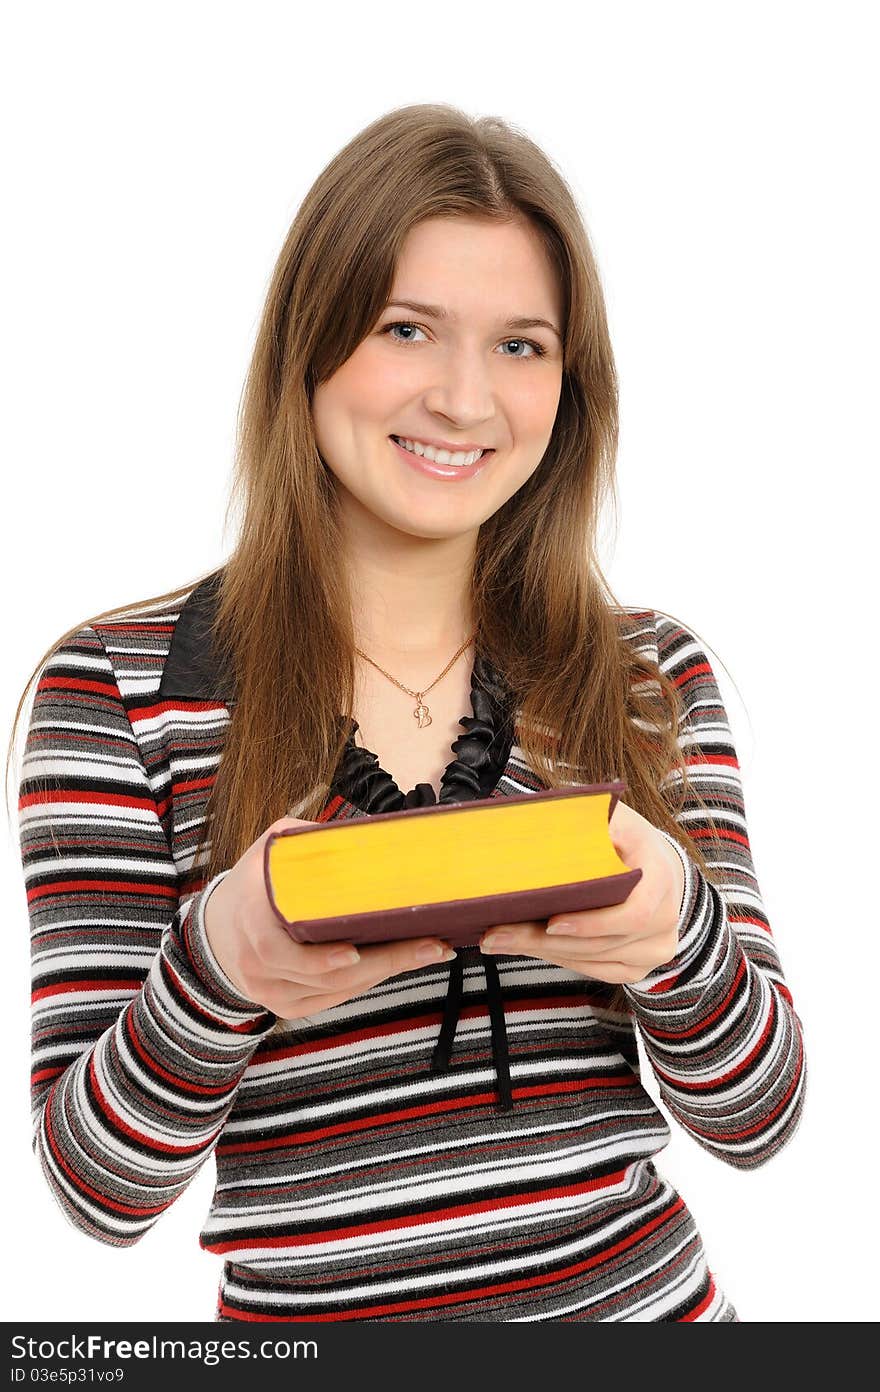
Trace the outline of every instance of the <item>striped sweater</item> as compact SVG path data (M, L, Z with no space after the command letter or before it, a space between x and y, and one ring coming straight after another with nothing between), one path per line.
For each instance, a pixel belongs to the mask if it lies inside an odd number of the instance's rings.
M499 956L515 1110L498 1113L486 986L477 949L465 949L462 1004L451 1070L433 1077L430 1068L449 978L446 964L406 972L313 1017L285 1020L243 997L212 955L202 919L206 897L222 875L206 882L193 857L231 712L231 697L192 625L183 633L196 586L174 610L145 605L58 643L38 682L24 751L19 806L19 832L31 934L33 1145L47 1183L64 1214L82 1232L109 1245L130 1246L147 1233L213 1152L217 1185L198 1240L223 1258L215 1320L738 1321L736 1310L715 1281L689 1208L653 1164L670 1137L668 1122L640 1081L638 1029L669 1115L719 1160L743 1169L761 1166L794 1134L802 1113L806 1074L802 1035L761 898L750 851L738 761L713 670L692 633L661 614L633 608L627 638L674 680L686 704L679 737L690 775L721 829L716 841L698 808L686 803L679 819L723 876L714 887L671 837L686 871L677 956L625 990L629 1009L610 1009L612 987L536 959ZM515 743L492 797L543 789ZM185 695L159 692L168 653L191 679ZM368 815L334 795L319 820Z

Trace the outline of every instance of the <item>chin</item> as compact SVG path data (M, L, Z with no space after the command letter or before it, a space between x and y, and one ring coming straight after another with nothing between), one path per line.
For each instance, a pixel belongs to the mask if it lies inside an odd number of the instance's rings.
M397 531L418 539L442 541L440 540L451 540L460 536L476 532L477 528L470 526L462 526L430 527L426 524L421 526L414 522L407 524L395 524Z
M466 534L475 533L480 524L464 518L457 519L425 516L404 515L392 517L382 515L381 520L398 532L415 538L427 540L449 540Z

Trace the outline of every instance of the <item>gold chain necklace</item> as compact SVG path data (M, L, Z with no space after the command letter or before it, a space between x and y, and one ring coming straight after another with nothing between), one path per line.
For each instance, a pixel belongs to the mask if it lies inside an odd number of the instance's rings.
M397 686L411 696L416 698L417 704L413 714L418 723L418 728L424 728L433 722L428 708L423 702L423 698L446 674L464 651L472 642L476 635L476 629L459 649L451 660L435 680L426 688L422 691L412 691L397 680L359 649L355 647L355 651Z

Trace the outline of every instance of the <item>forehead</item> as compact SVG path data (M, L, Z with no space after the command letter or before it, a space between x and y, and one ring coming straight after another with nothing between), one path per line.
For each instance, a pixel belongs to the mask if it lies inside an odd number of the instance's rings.
M462 217L428 218L409 230L398 258L390 298L399 296L443 306L453 322L460 317L492 317L508 313L540 315L550 318L559 314L561 297L557 277L537 231L523 219L508 222Z

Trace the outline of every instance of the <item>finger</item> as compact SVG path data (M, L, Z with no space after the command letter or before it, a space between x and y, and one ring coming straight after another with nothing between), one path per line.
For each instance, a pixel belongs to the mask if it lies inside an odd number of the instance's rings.
M584 955L584 938L557 934L548 935L545 923L523 922L513 925L505 925L489 930L480 941L481 951L514 954L546 956L550 961L552 954L571 954Z
M629 983L641 980L651 970L644 966L621 962L610 959L587 959L581 956L563 956L548 952L535 951L524 955L533 956L538 959L580 976L611 984Z
M351 994L360 994L389 979L405 973L443 964L453 959L457 954L446 943L435 939L420 939L382 944L373 944L361 949L363 961L362 966L352 973L357 978Z
M577 967L571 968L586 977L609 984L632 984L642 980L648 973L649 969L624 963L603 960L592 962L580 962Z
M312 994L306 997L295 997L281 1009L274 1011L283 1018L294 1019L309 1019L321 1012L346 1003L352 999L352 992L325 993Z
M545 923L551 937L558 933L567 936L590 936L619 935L625 933L631 926L634 909L638 912L638 905L633 905L627 900L620 904L601 907L575 912L560 913L549 918Z
M502 950L500 936L503 932L507 944L515 940L508 935L517 935L522 940L522 935L536 932L554 937L574 937L580 940L591 937L610 938L634 937L634 923L643 924L649 909L639 903L632 905L628 901L622 904L562 914L547 920L498 924L486 930L481 943L498 941L499 950Z
M307 1001L311 1010L323 1008L319 1003L332 995L338 997L337 1003L348 1000L367 991L380 982L403 972L452 959L456 954L445 944L419 940L405 945L410 950L391 954L384 952L370 952L369 948L362 948L359 963L349 967L341 967L308 980L286 976L282 978L292 989L289 995L291 1001ZM280 974L276 973L266 982L270 987ZM431 949L427 959L419 952L425 948Z
M606 937L595 940L549 935L536 924L519 924L515 929L493 930L480 944L482 950L488 953L494 951L508 955L522 955L531 956L585 974L595 975L589 968L607 966L625 971L638 968L634 979L641 979L649 969L644 963L668 960L668 934L633 934L619 938L613 946Z
M387 944L362 944L357 946L343 942L320 944L292 944L293 951L286 954L284 962L277 969L277 975L287 980L313 987L316 991L347 990L349 995L358 994L382 980L394 975L451 959L455 955L442 940L423 938Z
M647 881L642 879L625 900L618 904L572 912L560 913L549 918L546 925L551 937L556 935L586 937L629 935L638 930L645 931L653 919L663 899L655 896Z
M556 953L550 946L553 940L544 938L544 947L539 945L532 952L525 952L521 955L531 956L583 977L614 984L635 982L643 979L652 968L643 964L615 960L611 958L587 958L582 955L564 955Z
M649 935L634 935L612 947L605 947L605 940L599 938L598 945L581 940L545 937L545 945L555 954L557 950L556 944L566 943L571 944L564 951L560 951L560 959L564 957L568 961L590 962L596 964L615 962L625 967L641 966L640 976L653 969L643 964L665 962L670 959L669 935L665 932Z
M645 941L644 936L639 934L590 937L571 937L560 935L545 935L545 942L553 952L563 956L574 956L591 959L616 959L627 949Z
M493 929L482 937L479 944L481 952L485 954L518 955L537 957L550 962L559 961L565 955L584 956L582 940L574 938L548 937L544 924L534 923L521 923L516 925Z

